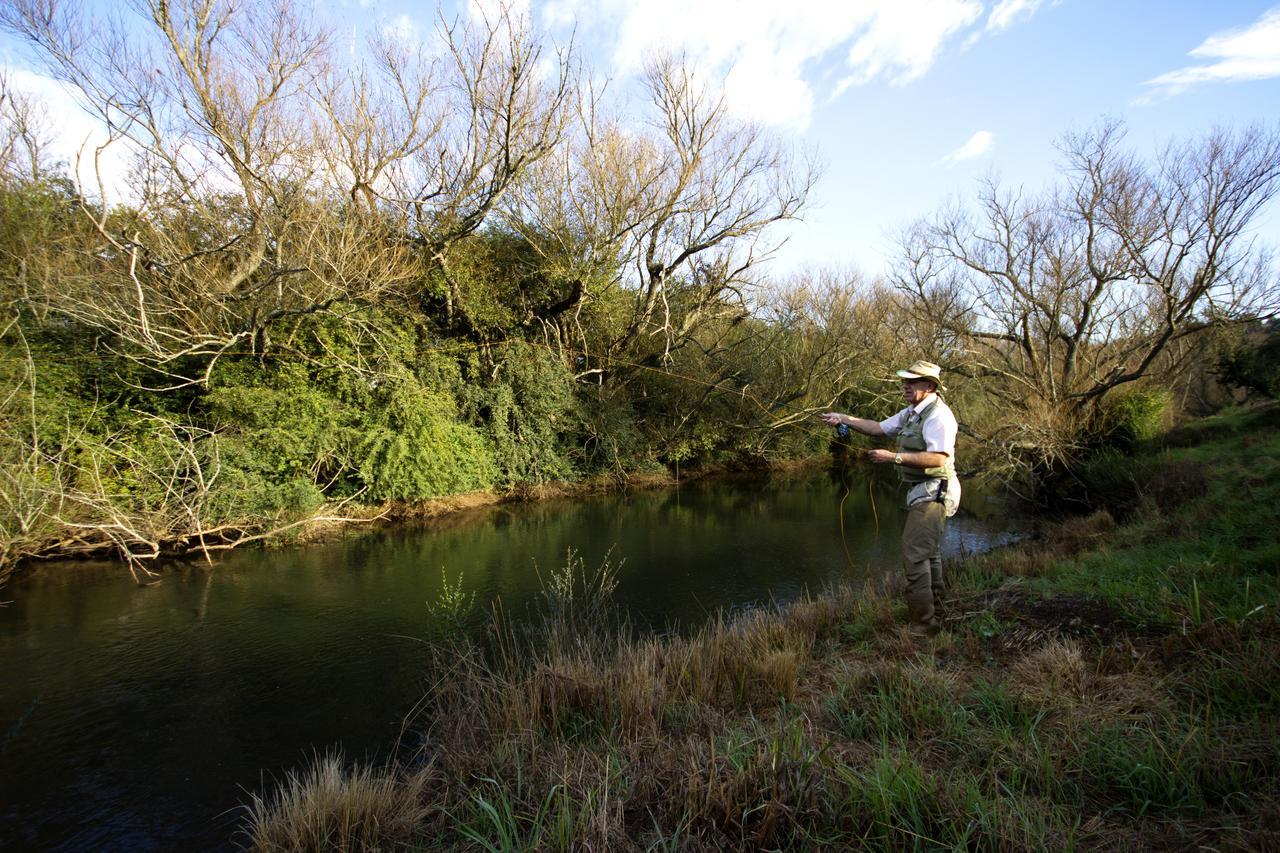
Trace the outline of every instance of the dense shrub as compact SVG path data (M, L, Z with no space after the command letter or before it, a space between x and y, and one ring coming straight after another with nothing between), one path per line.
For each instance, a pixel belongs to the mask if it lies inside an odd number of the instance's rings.
M495 471L485 441L475 428L457 422L455 401L445 393L427 389L410 377L393 380L377 396L377 407L361 413L357 427L358 477L374 499L420 499L491 487Z
M394 362L383 357L360 374L327 366L317 368L295 359L269 364L245 363L225 369L206 399L208 410L224 435L224 458L248 489L246 500L263 509L284 498L294 507L303 496L321 487L336 497L361 493L372 500L425 498L489 487L494 483L494 466L480 432L458 420L457 402L447 390L433 386L441 371L429 355L419 359L405 334L398 339L405 347ZM382 337L384 347L397 343L396 335ZM405 363L417 360L415 372Z
M1103 408L1103 426L1105 442L1127 450L1140 442L1150 440L1159 434L1164 426L1172 399L1168 391L1160 388L1140 387L1117 392L1107 397Z
M535 345L512 341L495 353L495 366L485 369L479 354L473 354L467 365L471 381L458 389L463 411L468 420L481 427L496 470L497 483L505 486L542 483L570 479L577 474L570 455L578 439L581 423L572 375L553 351Z
M1219 361L1216 372L1221 381L1230 386L1243 389L1248 393L1274 398L1280 397L1280 324L1273 321L1250 331L1242 342L1222 355Z

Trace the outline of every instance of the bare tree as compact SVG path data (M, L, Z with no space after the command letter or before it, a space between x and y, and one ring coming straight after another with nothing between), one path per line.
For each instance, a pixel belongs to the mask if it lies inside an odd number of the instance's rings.
M789 149L758 126L733 117L721 90L697 76L685 62L667 56L647 63L644 80L653 111L650 127L638 131L601 114L598 101L590 92L580 104L578 135L562 157L544 164L519 191L507 211L511 221L573 288L556 307L560 313L575 312L592 296L587 286L628 288L632 304L629 315L604 347L606 355L638 348L660 359L689 342L699 327L715 320L747 317L756 268L777 247L765 241L771 225L798 217L817 176L812 162L796 162Z
M46 162L51 130L37 100L28 94L18 90L7 75L0 74L0 174L11 180L22 181L36 181L50 164Z
M774 415L767 423L770 430L796 425L816 412L829 411L853 393L863 397L859 409L880 400L887 405L897 405L896 387L884 381L893 376L893 369L918 352L912 341L912 315L903 296L879 282L868 282L855 270L811 269L795 274L789 281L768 290L757 313L763 321L760 335L740 362L759 366L758 393Z
M1216 131L1201 139L1165 148L1151 164L1124 150L1122 127L1112 122L1085 133L1066 136L1061 149L1065 159L1061 186L1040 196L1005 190L992 178L983 183L974 213L955 206L907 231L893 282L914 297L920 314L938 330L948 367L983 379L983 388L1002 402L1005 437L1047 457L1069 455L1071 439L1084 433L1108 392L1149 375L1169 347L1214 326L1267 316L1280 305L1267 254L1255 247L1248 230L1258 212L1280 192L1280 132L1255 128L1238 132Z
M575 83L571 45L555 51L552 61L526 18L503 6L477 24L440 21L438 37L444 49L439 55L396 39L381 36L372 42L368 61L332 76L324 91L325 134L333 173L349 182L349 196L362 202L368 215L388 222L423 255L427 266L445 275L444 309L449 322L460 313L452 266L452 249L484 223L513 184L560 144L569 114L567 108Z
M81 191L81 207L94 232L73 275L64 269L35 289L50 308L105 333L121 352L174 375L178 382L206 380L216 358L228 350L266 347L270 330L300 316L420 291L432 269L448 271L449 248L479 227L514 179L558 142L570 77L565 54L548 80L541 72L542 48L523 20L501 12L496 20L441 26L445 55L432 60L402 44L376 40L365 65L346 70L328 35L295 0L255 0L233 4L212 0L148 0L137 4L133 23L88 18L81 8L53 0L17 0L0 11L0 23L33 44L54 76L72 85L110 133L111 143L133 151L135 166L126 206L109 204L105 186Z

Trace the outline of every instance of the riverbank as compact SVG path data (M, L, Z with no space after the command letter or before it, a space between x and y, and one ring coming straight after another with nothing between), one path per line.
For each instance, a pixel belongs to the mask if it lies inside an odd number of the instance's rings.
M599 476L573 481L561 481L497 490L478 490L422 500L392 500L370 505L344 502L322 507L308 517L280 525L274 533L248 527L223 529L204 538L189 535L175 541L158 540L153 544L158 555L153 560L129 562L122 558L114 545L105 544L95 549L73 548L27 557L16 563L0 563L0 587L36 566L70 560L114 559L145 577L152 567L159 569L169 560L205 559L204 547L209 558L252 543L252 547L285 548L330 542L348 536L376 532L391 525L438 519L450 516L462 518L470 513L505 504L518 504L557 500L571 500L606 494L678 488L681 484L705 481L730 481L768 476L799 476L831 465L831 456L823 455L770 461L767 465L748 468L714 465L683 471L678 479L671 473L633 472L607 477Z
M713 622L687 639L622 636L569 606L553 607L537 638L499 630L490 648L443 649L421 726L424 744L392 768L351 769L338 758L323 761L253 804L245 838L256 850L408 845L486 849L676 849L815 847L1042 849L1081 847L1265 849L1280 842L1280 654L1275 527L1280 499L1280 411L1274 406L1198 422L1165 437L1159 445L1084 474L1100 511L1043 528L1034 540L969 560L952 574L945 631L926 641L908 636L895 598L845 587L789 606ZM596 576L594 589L608 591L607 577Z

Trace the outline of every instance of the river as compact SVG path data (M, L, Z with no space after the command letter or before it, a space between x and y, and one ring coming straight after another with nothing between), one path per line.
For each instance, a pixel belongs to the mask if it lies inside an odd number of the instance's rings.
M525 613L539 595L538 573L563 565L570 548L590 567L607 557L621 566L615 599L638 627L661 630L695 627L710 612L790 599L836 581L896 566L901 515L888 482L877 486L874 510L865 481L852 474L840 531L842 483L830 474L686 484L676 489L497 507L345 538L312 547L232 552L210 566L199 563L169 565L155 584L138 587L118 563L56 563L23 574L0 592L0 849L78 850L227 849L240 820L239 804L312 755L340 748L349 759L382 759L392 748L427 679L425 642L436 630L428 603L438 600L443 572L475 596L472 626L485 619L489 603L500 598L507 612ZM946 552L981 550L1012 531L1000 501L971 487L948 531Z

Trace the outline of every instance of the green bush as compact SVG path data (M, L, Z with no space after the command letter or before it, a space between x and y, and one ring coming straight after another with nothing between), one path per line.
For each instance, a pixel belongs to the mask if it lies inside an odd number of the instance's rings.
M1123 449L1130 449L1139 443L1156 437L1164 426L1172 401L1171 395L1167 390L1155 388L1133 388L1107 396L1103 410L1103 425L1105 442Z
M374 499L421 499L465 491L489 488L494 482L496 472L485 442L477 430L456 420L456 407L452 398L446 394L427 389L410 377L404 377L379 396L381 405L377 410L363 412L359 425L360 435L356 442L359 478Z
M1141 484L1147 481L1150 467L1145 460L1138 460L1114 447L1104 447L1076 467L1074 471L1077 482L1083 487L1082 502L1094 510L1107 509L1118 517L1126 516L1137 505L1141 495Z
M478 356L473 356L467 367L472 381L459 389L462 410L467 420L483 428L487 446L493 462L498 485L538 484L571 479L576 473L570 454L581 427L573 377L553 351L530 344L512 340L501 348L494 368L484 369Z
M582 439L573 452L575 462L582 471L593 474L622 474L628 472L664 474L667 470L655 457L638 425L637 418L630 396L607 387L596 387L583 392L580 401L580 408Z
M494 467L482 437L475 429L459 421L456 403L449 392L429 386L403 362L378 365L382 370L359 373L333 368L317 369L294 359L271 365L242 364L222 370L205 403L224 436L224 458L247 504L260 509L297 507L313 501L320 488L337 497L362 492L371 500L430 498L461 491L488 488L494 481ZM429 360L417 366L432 380ZM403 358L412 357L412 351L398 354Z
M1280 396L1280 323L1273 321L1266 325L1253 328L1247 333L1243 342L1228 351L1220 357L1215 373L1224 384L1243 389L1248 393L1274 398Z

